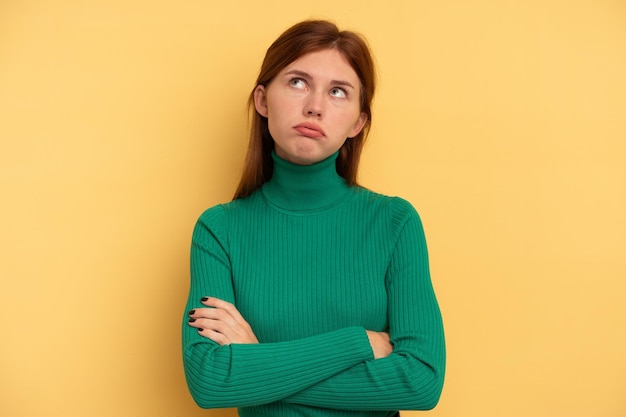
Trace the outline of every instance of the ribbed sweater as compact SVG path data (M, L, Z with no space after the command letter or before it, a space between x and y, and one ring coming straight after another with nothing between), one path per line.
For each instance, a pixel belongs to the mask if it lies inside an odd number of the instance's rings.
M204 306L199 301L204 296L218 297L234 304L251 326L259 344L233 344L221 346L202 336L183 319L183 361L188 387L198 405L204 408L238 407L240 417L319 417L390 416L398 410L430 409L437 404L443 386L445 363L445 346L441 315L430 279L427 250L421 220L411 204L401 198L384 196L358 186L349 186L336 172L335 154L325 160L309 166L294 165L273 155L274 167L272 178L251 196L207 209L199 218L193 231L191 253L191 287L185 311ZM365 329L389 332L394 352L386 358L375 359Z

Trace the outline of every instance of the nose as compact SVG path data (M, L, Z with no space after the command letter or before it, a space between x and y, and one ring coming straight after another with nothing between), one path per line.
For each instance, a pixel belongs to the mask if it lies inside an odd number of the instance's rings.
M309 96L304 108L306 116L311 116L319 118L323 116L323 98L321 94L315 93L311 93Z

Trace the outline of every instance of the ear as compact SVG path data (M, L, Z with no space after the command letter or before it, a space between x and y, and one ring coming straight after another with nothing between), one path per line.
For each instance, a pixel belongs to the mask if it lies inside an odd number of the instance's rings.
M266 90L265 86L261 85L257 85L253 92L254 98L254 103L256 111L262 116L268 118L268 111L266 95Z
M352 128L348 137L353 138L359 134L362 130L367 122L368 118L366 113L362 112Z

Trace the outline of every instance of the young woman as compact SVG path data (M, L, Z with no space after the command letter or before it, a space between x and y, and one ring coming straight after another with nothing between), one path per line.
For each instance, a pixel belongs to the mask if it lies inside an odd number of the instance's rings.
M327 21L306 21L289 28L269 47L250 101L253 117L249 147L242 179L232 202L210 208L200 216L193 233L191 256L191 284L183 332L184 367L189 388L196 402L203 408L238 407L240 417L349 416L394 416L398 410L431 409L437 404L444 380L445 350L441 316L430 279L426 245L420 219L411 204L399 198L380 195L355 184L360 154L372 119L371 104L375 88L375 72L369 49L360 35L339 29Z

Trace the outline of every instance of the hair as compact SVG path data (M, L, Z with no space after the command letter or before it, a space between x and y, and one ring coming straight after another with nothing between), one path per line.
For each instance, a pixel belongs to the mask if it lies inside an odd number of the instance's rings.
M267 50L255 86L267 86L285 67L306 54L327 49L336 49L346 60L356 73L360 81L360 111L368 116L365 125L358 135L345 141L340 149L336 164L337 173L344 178L349 185L356 185L358 167L361 153L371 125L372 118L371 107L376 85L376 74L373 59L367 42L360 34L350 31L340 31L334 23L322 20L308 20L296 24L281 34ZM249 144L240 181L233 199L246 198L271 178L273 171L273 162L271 156L274 145L268 126L268 120L257 112L254 105L254 88L247 100L251 119Z

